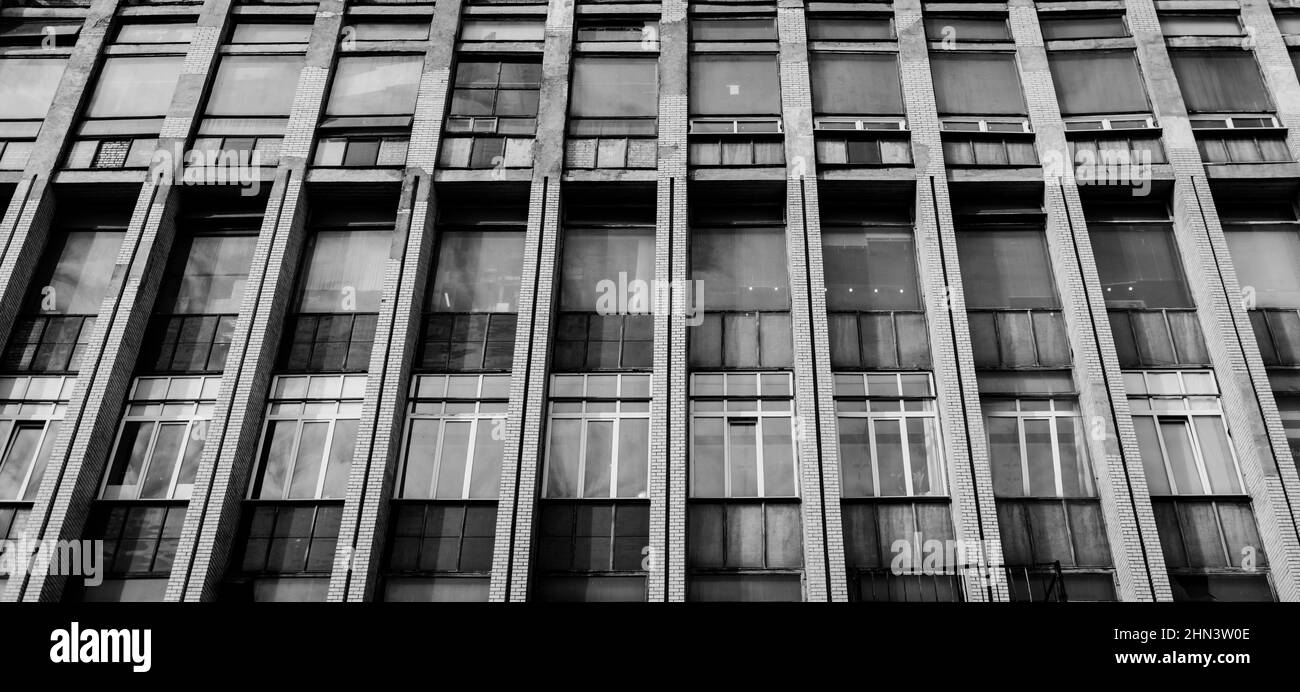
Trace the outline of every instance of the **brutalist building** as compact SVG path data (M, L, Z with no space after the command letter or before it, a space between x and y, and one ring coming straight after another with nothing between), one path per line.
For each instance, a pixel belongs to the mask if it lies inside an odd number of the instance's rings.
M0 23L0 528L2 601L1163 601L1300 600L1300 219L1300 3L1293 0L1128 0L964 2L795 0L397 0L3 1Z

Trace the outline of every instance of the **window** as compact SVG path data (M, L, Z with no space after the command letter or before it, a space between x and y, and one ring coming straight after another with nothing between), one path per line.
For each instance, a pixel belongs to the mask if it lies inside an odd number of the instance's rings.
M240 22L235 24L229 40L230 44L304 44L308 42L312 28L311 23L278 23L256 22Z
M656 45L658 40L658 24L657 20L606 18L598 17L578 18L575 33L575 39L579 44L588 43L635 43L647 45Z
M77 369L84 346L109 287L118 250L125 232L117 230L97 231L70 231L52 239L29 290L25 314L15 325L4 359L5 370L24 372L69 372Z
M1082 424L1077 402L1073 397L1022 398L986 399L982 404L989 441L995 495L1002 497L1094 497L1096 493L1083 438Z
M632 137L651 138L656 134L658 104L657 63L652 59L576 57L573 62L573 78L571 82L568 159L570 167L591 168L652 168L656 165L657 142L652 139L628 139ZM591 154L585 158L582 153L589 150Z
M194 22L129 22L119 27L114 42L118 44L189 44L192 40L195 27Z
M1231 602L1236 601L1273 601L1274 597L1269 583L1267 563L1249 501L1244 499L1192 500L1154 497L1152 505L1175 601ZM1242 564L1248 554L1255 561L1248 569Z
M498 483L501 471L509 381L509 376L444 376L422 375L413 381L403 468L397 484L397 498L409 500L495 500L498 496Z
M992 15L983 17L964 16L927 15L925 21L926 38L931 41L955 41L959 44L963 42L1010 42L1012 37L1005 17Z
M349 22L344 29L344 37L360 42L383 41L423 41L429 39L430 23L430 18L416 18L396 21L358 20Z
M82 27L83 22L75 19L64 20L51 18L44 18L37 20L21 20L8 17L0 29L0 46L48 46L52 48L71 48L75 43Z
M0 56L0 170L22 170L25 166L44 118L53 100L66 63L64 58L25 58Z
M1181 14L1161 13L1159 17L1162 33L1167 36L1238 36L1242 34L1242 29L1237 15L1227 14L1213 14L1205 13Z
M295 315L291 317L291 337L283 354L282 367L295 371L364 371L368 367L392 237L390 230L319 230L309 239L299 285Z
M922 309L918 280L913 234L910 228L858 228L828 227L822 232L827 308L833 311L881 311Z
M816 114L839 115L902 115L904 111L897 59L895 54L814 53L811 67L813 107Z
M865 15L823 16L817 15L806 18L806 29L809 40L832 41L875 41L892 40L894 36L892 17L885 15Z
M542 494L546 499L622 499L647 498L649 437L649 375L555 375L552 381L546 464Z
M651 207L650 226L641 228L601 227L571 227L565 230L559 317L553 367L560 370L648 368L652 365L653 323L652 310L644 291L639 298L634 292L637 281L648 287L654 279L655 240Z
M692 228L691 247L692 277L705 292L703 301L708 310L701 325L692 329L690 334L691 364L696 367L788 367L792 361L790 305L784 228L779 227L729 228L701 228Z
M66 402L74 382L74 377L0 377L0 448L0 502L34 502L50 457L60 424L66 412Z
M521 19L467 19L462 23L460 40L464 42L525 41L544 41L544 24L540 21Z
M522 270L524 235L521 231L448 231L440 233L438 259L425 304L426 318L419 367L437 370L487 369L492 370L508 370L512 363L520 280Z
M938 110L941 115L1026 115L1026 110L1019 80L1015 56L1008 53L953 53L931 52L930 61Z
M100 497L106 500L160 500L189 498L204 445L220 378L216 377L142 377L134 382L110 467Z
M1054 15L1039 14L1039 25L1045 40L1075 40L1079 39L1124 37L1129 35L1122 15L1077 15L1073 13L1059 17Z
M741 17L739 18L707 18L691 20L691 40L697 42L727 42L772 41L778 40L775 21L771 18L757 18Z
M1063 115L1146 113L1150 110L1142 80L1133 52L1127 51L1054 51L1049 54L1049 62L1059 104Z
M1108 223L1092 223L1089 229L1098 272L1108 308L1194 308L1182 270L1182 262L1172 230L1168 224Z
M792 423L791 376L787 374L701 374L692 375L692 403L691 498L768 498L797 497L799 493Z
M1251 51L1231 50L1171 50L1170 55L1176 76L1189 112L1197 113L1272 112L1273 106Z
M299 55L226 55L221 58L193 149L200 151L256 151L258 165L272 165L277 163L281 138L290 113L299 76L303 66L303 57Z
M267 411L266 429L250 499L261 500L327 499L344 497L355 443L366 379L363 375L346 376L280 376L275 379Z
M350 56L339 59L321 127L322 135L316 150L314 165L356 167L404 165L423 61L423 55Z
M78 138L68 154L67 164L68 168L144 168L150 164L163 118L170 106L172 95L184 56L164 56L111 56L105 59L80 128Z
M1300 266L1300 225L1296 222L1294 213L1279 216L1271 222L1237 222L1223 214L1225 234L1240 283L1248 288L1254 308L1300 308L1300 276L1295 269Z
M940 451L933 386L929 375L921 373L856 373L835 375L835 401L839 438L839 451L843 496L847 498L874 497L904 497L946 494L942 455Z
M1274 9L1274 18L1279 28L1280 32L1283 36L1291 36L1300 35L1300 13L1294 12L1283 12L1278 9Z
M1059 303L1055 289L1045 237L1040 230L965 230L958 233L958 246L967 306L971 308L1059 308Z
M455 80L440 165L449 168L526 168L532 165L532 137L535 132L542 67L538 62L470 60L460 61L455 69Z
M1212 373L1204 371L1163 372L1153 371L1129 371L1124 378L1151 495L1240 494L1244 492L1222 411L1216 382Z
M158 302L143 349L141 367L158 372L197 372L222 370L233 334L235 321L241 305L244 287L257 239L256 235L191 235L177 241L177 253L169 264L159 296L174 297L169 301L164 298Z
M779 115L781 111L779 77L776 55L693 54L690 58L690 87L689 91L690 111L691 115Z

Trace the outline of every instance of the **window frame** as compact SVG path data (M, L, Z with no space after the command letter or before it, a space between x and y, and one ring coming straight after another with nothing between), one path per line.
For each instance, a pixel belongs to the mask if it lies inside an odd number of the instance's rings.
M1152 494L1158 497L1193 498L1202 497L1247 495L1247 489L1222 403L1222 397L1214 373L1207 370L1175 370L1169 371L1125 370L1125 384L1131 408L1134 401L1146 401L1146 406L1130 412L1133 418L1149 419L1153 422L1161 457L1159 461L1169 487L1169 493ZM1195 422L1199 419L1216 419L1224 434L1224 441L1230 457L1226 460L1239 491L1224 493L1214 491L1203 445ZM1165 420L1180 422L1184 426L1191 448L1192 460L1201 488L1200 493L1180 491L1161 424ZM1176 393L1151 393L1145 382L1152 375L1173 375L1178 378L1180 391ZM1213 391L1198 391L1188 387L1185 378L1189 374L1206 377L1208 382L1213 383ZM1150 402L1182 400L1182 408L1152 406ZM1214 408L1195 406L1192 400L1214 398ZM1135 394L1132 385L1136 377L1143 378L1145 391Z
M599 395L590 391L589 375L575 373L551 375L552 384L563 378L571 382L583 379L583 394L576 396L552 396L548 402L547 413L547 429L543 447L544 453L543 473L539 497L543 500L574 501L636 501L649 499L649 462L648 447L645 451L646 475L637 495L623 495L619 493L621 437L622 421L645 420L648 436L650 421L650 374L608 375L595 375L602 378L616 377L618 383L614 394ZM574 476L576 493L572 496L550 495L551 472L554 462L552 441L556 426L554 421L573 420L579 421L579 443L575 458L577 462ZM608 495L587 496L586 481L588 432L590 423L611 423L608 486ZM645 385L644 391L623 393L630 383L643 381ZM602 405L597 409L612 406L612 410L586 410L591 403ZM580 406L581 410L556 410Z
M987 396L981 411L985 418L1003 418L1016 420L1020 461L1021 495L995 495L1000 498L1015 499L1097 499L1097 483L1085 441L1082 413L1076 396L1060 394ZM1043 461L1030 458L1025 424L1030 421L1049 421L1051 460L1053 475L1053 495L1032 494L1030 466ZM1074 422L1075 445L1079 455L1077 463L1086 467L1085 486L1081 494L1065 494L1059 425L1061 421ZM1025 401L1047 402L1048 409L1024 409ZM992 402L1010 403L1015 406L1014 410L988 406Z
M797 415L792 387L793 374L787 371L760 373L752 372L730 373L693 373L689 408L690 428L688 499L693 500L731 502L801 500L799 441L796 426ZM697 495L697 423L699 419L720 419L723 425L722 448L722 470L723 486L721 495ZM765 491L768 468L764 439L764 424L765 419L784 419L790 422L791 459L789 469L793 490L792 495L769 494ZM733 495L732 479L733 473L731 431L738 426L753 427L755 471L755 495ZM764 385L760 384L753 395L728 394L720 395L696 393L696 381L701 376L723 375L727 379L734 377L757 377L757 383L775 375L787 378L786 394L770 394L763 391ZM697 404L702 401L716 401L722 404L718 410L700 410ZM730 410L730 405L734 403L754 402L752 410ZM767 408L768 403L786 404L781 408Z
M193 484L182 485L178 483L187 452L196 441L200 444L197 452L201 455L207 440L207 432L214 413L216 395L221 375L212 376L140 377L134 381L121 419L97 498L112 501L154 501L187 500L192 497ZM184 442L176 452L166 492L162 497L145 497L141 495L146 479L156 460L154 452L163 428L184 424ZM137 483L130 485L114 485L110 482L123 451L121 447L128 425L134 423L153 423L137 474ZM172 383L195 382L198 386L194 397L157 397L143 390L154 382L159 382L169 389ZM128 453L123 460L129 469L135 455ZM150 413L150 408L159 407L158 413ZM201 457L195 461L195 472L201 461ZM186 411L175 410L186 406Z
M509 375L416 375L412 380L402 443L402 458L393 489L393 499L421 502L499 501L499 487L495 487L490 497L471 497L471 481L477 463L476 450L480 425L487 424L499 427L503 432L507 417L508 391L503 393L486 392L488 382L504 381L508 387ZM445 431L448 423L468 422L470 427L460 494L456 497L438 497L437 492L445 447ZM410 496L406 494L406 478L412 464L414 429L417 421L435 421L438 429L437 447L434 451L430 472L430 485L427 496ZM438 395L422 392L423 386L445 379L444 389L449 389L452 379L477 380L474 396L461 397L450 394ZM448 412L444 406L450 403L474 406L474 411ZM442 412L420 411L421 406L434 403L444 404ZM497 462L498 486L504 457Z
M342 497L327 497L322 495L329 468L329 459L339 421L360 420L367 375L279 375L273 380L266 405L254 468L245 500L265 502L283 502L299 500L320 501L342 500ZM326 422L328 426L319 461L320 466L312 497L291 497L293 475L297 466L303 431L306 423ZM267 470L273 461L270 457L268 433L275 422L296 422L293 441L285 466L284 484L279 497L263 497L262 488ZM338 397L310 396L311 380L339 380L340 392ZM285 395L285 383L291 380L304 380L304 393L297 396ZM305 406L314 403L334 406L333 411L308 412ZM277 406L296 406L298 411L278 411Z
M42 427L41 437L32 456L24 462L23 478L14 497L0 497L0 506L15 504L29 504L35 501L41 478L34 478L36 468L42 449L51 434L57 435L59 426L66 416L67 400L75 381L75 376L45 375L26 376L22 375L13 375L0 378L0 384L5 390L0 399L0 425L10 424L7 438L0 441L0 470L13 462L9 457L14 440L14 435L20 427L32 428L38 425ZM30 386L36 380L58 386L43 386L41 391L30 398L25 395L32 393ZM48 458L41 477L50 469Z
M872 495L851 494L843 490L850 486L844 479L845 464L840 461L842 495L845 499L860 500L873 500L903 498L942 498L948 496L947 470L943 453L942 434L937 408L937 401L932 373L927 372L877 372L835 373L836 384L862 378L864 394L836 391L834 395L837 428L841 419L861 419L867 421L869 456L867 460L872 479ZM876 425L877 421L897 421L900 432L905 495L881 494L880 473L876 439ZM922 433L928 438L922 442L933 458L920 461L926 468L931 487L930 492L917 495L913 482L917 469L911 457L910 433L906 423L911 420L931 421ZM849 411L840 409L840 401L880 401L899 402L898 410L885 410ZM897 394L879 395L871 393L870 381L884 376L894 376ZM916 381L925 380L928 394L903 394L904 377ZM922 409L909 409L908 402L921 402ZM842 437L836 443L842 460Z

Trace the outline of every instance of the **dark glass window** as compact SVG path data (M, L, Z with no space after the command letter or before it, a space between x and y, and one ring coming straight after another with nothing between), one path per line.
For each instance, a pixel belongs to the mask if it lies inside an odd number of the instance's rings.
M911 229L854 229L833 228L822 231L828 310L913 310L922 308L918 287L914 240Z
M1059 302L1055 289L1045 237L1041 231L1029 230L967 230L958 232L958 246L967 308L1058 308Z
M809 40L840 41L865 41L888 40L894 38L892 18L886 15L861 15L859 16L809 16L806 21L806 29Z
M1009 53L931 52L930 61L938 110L941 115L1024 115L1026 111L1014 55Z
M780 113L781 105L777 56L773 55L695 54L690 57L690 114L695 115L776 115Z
M1182 270L1182 260L1178 253L1172 229L1165 225L1097 223L1090 226L1090 234L1098 271L1108 308L1191 308L1193 304Z
M814 110L817 114L838 115L900 115L904 113L897 58L894 54L816 53L813 57L810 67Z
M1045 40L1066 40L1123 37L1129 35L1122 15L1086 16L1067 15L1063 16L1047 16L1040 13L1039 24Z
M698 42L735 41L775 41L777 37L776 22L771 18L708 18L691 20L691 39Z
M1049 61L1058 100L1063 115L1112 114L1147 112L1150 108L1136 60L1132 51L1056 51L1049 53Z
M933 41L951 40L959 44L963 42L1008 42L1012 40L1009 27L1004 16L970 17L931 15L924 19L927 40Z
M788 310L790 305L785 232L783 227L751 228L692 229L691 259L694 279L703 283L705 305L710 310Z
M1169 55L1189 113L1248 112L1272 112L1273 106L1252 51L1232 50L1172 50Z
M1183 14L1161 13L1159 17L1162 33L1166 36L1238 36L1242 34L1242 27L1237 15L1230 14L1197 13Z
M603 57L576 57L573 62L573 78L571 84L570 111L573 118L654 118L658 114L657 63L652 59L638 59Z

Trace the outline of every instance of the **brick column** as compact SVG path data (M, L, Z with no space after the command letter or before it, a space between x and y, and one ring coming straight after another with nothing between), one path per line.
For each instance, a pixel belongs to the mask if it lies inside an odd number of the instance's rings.
M999 529L993 495L991 473L965 305L943 153L920 0L894 0L904 101L912 136L912 149L917 175L915 232L922 290L927 297L926 308L939 414L946 456L955 536L968 545L983 545L981 566L1003 563ZM1004 579L986 586L974 572L965 575L966 599L974 601L1009 599Z
M838 437L834 407L825 296L809 64L803 0L779 0L777 17L780 43L780 72L787 166L787 250L789 256L797 422L796 431L801 487L806 597L808 601L847 601L848 595L839 499Z
M1089 459L1098 479L1098 490L1116 571L1119 600L1129 601L1169 600L1171 594L1133 424L1122 390L1110 386L1123 380L1112 337L1106 305L1093 258L1085 218L1040 28L1032 0L1011 0L1010 23L1018 49L1020 69L1039 156L1046 169L1044 204L1047 215L1047 240L1074 360L1072 371L1083 418Z
M515 343L528 347L515 350L506 431L506 440L489 599L520 603L528 598L537 489L541 466L547 402L547 382L560 216L560 180L562 173L570 56L572 50L574 8L571 0L552 0L546 20L539 107L530 200L519 305L520 315Z
M413 359L417 349L426 286L433 269L435 198L433 181L449 87L450 68L461 10L460 0L451 0L436 7L417 100L393 248L385 284L366 393L341 524L340 542L331 579L330 600L373 601L383 560L395 475L400 467L401 447Z
M1297 531L1297 505L1300 501L1300 478L1290 459L1289 448L1244 303L1185 106L1175 79L1152 0L1127 0L1128 20L1137 41L1139 58L1164 135L1175 177L1173 200L1175 234L1219 386L1232 441L1253 508L1276 591L1281 600L1300 600L1300 536Z
M311 34L304 67L299 79L280 154L280 162L251 266L208 433L167 589L167 600L214 600L234 544L240 512L263 428L263 414L287 307L291 300L305 233L307 203L304 194L307 161L322 107L343 18L344 0L322 0Z
M688 449L688 317L684 313L689 293L675 289L670 296L670 304L656 311L654 331L654 369L652 379L650 476L649 483L651 556L648 583L648 601L684 601L686 593ZM687 287L689 249L687 205L688 40L686 0L663 0L659 28L659 81L657 199L655 281L677 287Z
M1300 82L1286 44L1277 25L1268 0L1241 0L1241 19L1248 33L1243 45L1253 49L1264 77L1265 82L1277 108L1277 115L1283 126L1288 129L1287 141L1293 158L1300 158Z
M183 150L202 100L203 90L216 59L216 49L230 10L230 0L208 0L203 7L159 135L159 154L164 164L151 171L141 190L119 253L107 294L101 307L68 404L67 412L52 448L49 464L24 532L28 540L73 540L81 538L89 508L95 499L117 430L122 408L135 368L135 363L175 234L175 217L179 196L166 153ZM37 564L28 576L20 597L25 601L60 599L67 576L48 574L48 564ZM23 580L13 579L7 590L15 596Z

